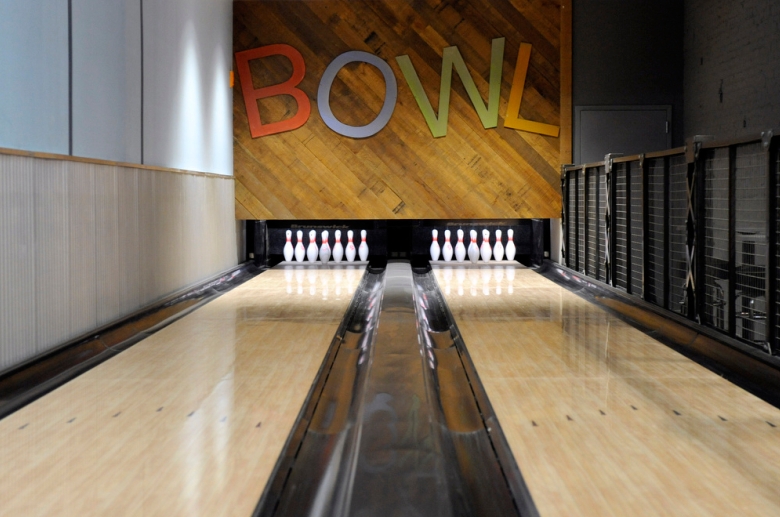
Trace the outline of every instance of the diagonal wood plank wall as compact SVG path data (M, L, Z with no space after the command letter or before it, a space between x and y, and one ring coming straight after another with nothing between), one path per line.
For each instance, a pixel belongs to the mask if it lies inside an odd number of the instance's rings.
M299 86L311 100L311 115L307 123L296 130L252 139L239 81L234 88L234 150L237 219L547 218L560 216L559 165L571 160L571 0L260 0L234 2L234 53L280 42L291 45L303 55L307 73ZM355 139L341 136L325 125L316 108L317 89L324 70L336 56L353 49L379 55L391 66L398 83L398 102L388 125L371 138ZM457 74L453 74L448 135L434 139L395 59L399 55L409 55L433 107L437 108L443 48L457 46L486 102L492 39L506 37L498 128L485 130ZM385 99L385 81L377 68L364 63L350 63L338 73L329 98L335 118L346 124L361 126L375 119ZM520 43L533 44L520 112L521 118L561 126L560 138L551 137L502 127ZM293 67L285 57L274 56L249 62L255 88L282 83L290 77ZM262 123L284 120L296 114L297 105L293 97L283 95L258 101Z

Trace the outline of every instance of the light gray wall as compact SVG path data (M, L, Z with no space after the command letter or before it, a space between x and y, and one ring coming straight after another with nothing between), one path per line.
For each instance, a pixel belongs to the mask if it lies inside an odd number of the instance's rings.
M73 155L132 163L142 163L141 150L141 0L72 0L73 92Z
M232 67L232 0L143 0L144 49L144 155L147 164L232 175L232 95L229 85L229 73Z
M685 0L685 127L688 134L710 134L722 139L755 133L771 128L780 130L780 20L780 2L774 0Z
M69 150L69 113L68 0L0 0L0 147L66 154Z
M39 151L205 172L232 175L232 96L228 76L232 66L232 0L73 0L69 25L68 0L0 0L0 147Z

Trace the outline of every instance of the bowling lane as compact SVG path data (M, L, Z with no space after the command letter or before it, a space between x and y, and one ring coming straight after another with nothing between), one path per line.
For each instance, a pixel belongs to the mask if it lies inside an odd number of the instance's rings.
M435 274L535 502L542 517L582 515L780 515L780 411L531 270L524 268L435 268Z
M0 515L29 516L46 515L251 516L363 272L359 268L299 269L272 269L240 286L10 416L0 422Z

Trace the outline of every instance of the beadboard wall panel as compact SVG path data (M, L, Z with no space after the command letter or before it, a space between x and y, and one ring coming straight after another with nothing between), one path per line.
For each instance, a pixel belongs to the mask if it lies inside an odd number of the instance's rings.
M135 311L176 291L225 271L238 263L233 178L224 176L191 174L125 165L5 154L0 150L0 333L0 372Z

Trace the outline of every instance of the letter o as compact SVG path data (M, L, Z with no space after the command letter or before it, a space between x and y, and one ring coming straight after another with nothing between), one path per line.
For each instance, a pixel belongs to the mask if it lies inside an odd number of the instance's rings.
M317 101L320 114L326 125L335 132L351 138L367 138L377 133L387 125L393 113L397 99L397 83L391 68L384 60L372 54L361 51L348 51L335 58L328 66L323 74L319 85ZM378 68L384 77L386 84L386 94L384 103L380 112L372 122L364 126L351 126L338 121L333 114L329 104L329 97L332 85L338 72L347 64L352 62L365 62Z

